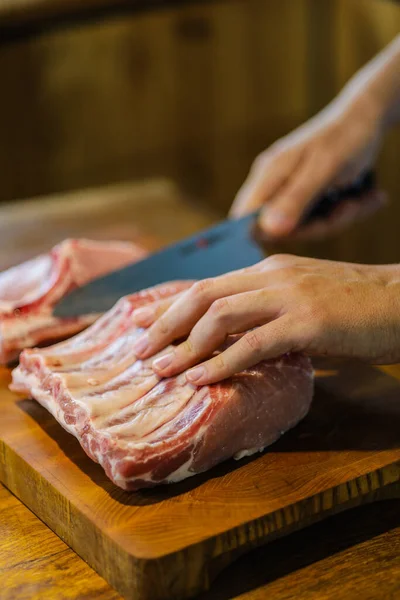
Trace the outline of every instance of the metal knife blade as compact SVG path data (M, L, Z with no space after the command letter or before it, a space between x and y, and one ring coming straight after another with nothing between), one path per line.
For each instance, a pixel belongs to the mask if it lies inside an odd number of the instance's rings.
M201 279L221 275L234 270L251 266L265 257L265 252L253 234L260 210L237 220L226 220L195 235L161 250L140 261L92 281L80 288L75 289L59 301L54 310L54 316L61 318L68 318L93 313L101 313L110 309L121 297L168 281ZM326 218L345 199L359 200L365 192L375 186L374 174L369 170L352 185L337 191L333 190L320 197L303 218L302 226L320 218Z
M254 213L241 219L224 221L189 238L161 250L140 261L92 281L80 288L74 290L63 298L56 306L54 312L54 316L64 318L105 311L111 308L119 298L158 284L174 280L185 280L202 279L223 274L229 271L251 266L263 259L264 253L261 247L254 239L251 231L257 215Z

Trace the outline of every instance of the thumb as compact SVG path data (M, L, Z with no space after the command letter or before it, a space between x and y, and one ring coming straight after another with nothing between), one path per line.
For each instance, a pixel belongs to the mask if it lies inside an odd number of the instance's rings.
M306 208L314 201L316 196L329 185L335 174L336 169L331 165L322 165L319 160L311 160L303 163L299 168L279 191L279 192L263 210L260 217L260 223L262 228L268 233L279 236L289 234L296 229Z

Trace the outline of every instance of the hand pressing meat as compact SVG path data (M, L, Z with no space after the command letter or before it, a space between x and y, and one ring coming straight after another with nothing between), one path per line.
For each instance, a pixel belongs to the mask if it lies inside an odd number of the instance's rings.
M153 362L153 368L161 377L169 377L197 365L186 373L187 380L198 385L210 384L227 378L264 360L273 359L290 352L303 352L311 356L352 357L378 364L392 363L400 361L400 267L396 265L375 266L351 264L304 258L288 255L275 255L253 267L196 283L175 301L165 300L154 313L150 307L134 312L135 324L148 328L135 344L135 352L142 359L149 358L172 342L188 335L187 339ZM243 334L238 340L216 356L211 356L230 334Z

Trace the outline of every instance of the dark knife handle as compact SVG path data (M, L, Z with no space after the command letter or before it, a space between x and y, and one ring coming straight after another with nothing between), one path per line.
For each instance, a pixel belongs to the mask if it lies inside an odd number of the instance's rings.
M299 226L305 226L319 219L328 218L339 205L348 200L357 201L361 201L365 193L375 188L376 184L376 176L374 170L368 170L357 178L353 183L348 186L331 190L321 195L304 215Z

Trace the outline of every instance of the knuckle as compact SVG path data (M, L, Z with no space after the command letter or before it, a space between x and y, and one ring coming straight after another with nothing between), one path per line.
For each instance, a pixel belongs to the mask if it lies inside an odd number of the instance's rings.
M250 350L251 354L256 356L261 354L263 347L262 338L258 331L255 330L250 332L243 337L243 342L249 351Z
M158 331L160 333L163 335L167 334L169 332L169 328L167 320L164 316L160 316L157 321L155 327Z
M264 152L260 153L254 160L251 167L251 172L253 173L257 173L263 170L268 162L268 158L267 153L265 150Z
M290 254L282 253L278 253L272 255L265 260L270 264L285 265L291 264L294 260L294 256Z
M277 140L270 146L269 151L272 155L276 157L277 156L281 154L286 150L288 145L287 142L287 138L283 137Z
M288 254L276 254L266 259L266 264L267 270L279 271L279 276L290 280L293 284L298 278L299 270L299 266L298 261L295 256Z
M190 289L192 297L198 299L198 298L202 299L206 298L210 295L215 283L213 281L210 277L210 279L206 279L196 282Z
M231 309L229 300L226 298L220 298L213 302L210 308L210 314L214 319L221 320L225 319L229 314Z
M214 359L214 364L218 371L223 371L225 368L226 367L225 360L223 353L219 353Z
M254 160L251 169L251 173L257 173L261 172L272 164L275 163L274 162L282 152L282 148L278 141L274 144L259 154Z
M153 319L161 319L162 317L167 311L170 307L170 304L162 303L161 303L156 307L155 307L153 315Z
M192 354L196 354L196 350L193 341L190 336L181 344L181 351L182 349L184 353Z

